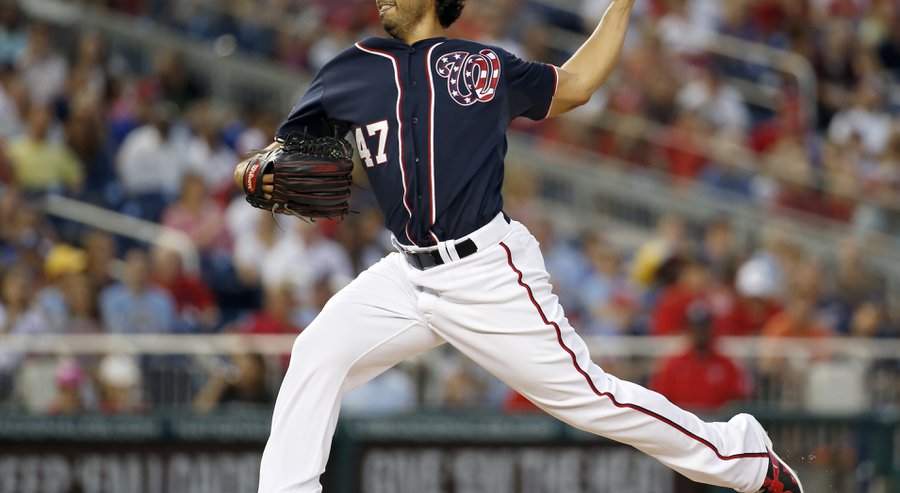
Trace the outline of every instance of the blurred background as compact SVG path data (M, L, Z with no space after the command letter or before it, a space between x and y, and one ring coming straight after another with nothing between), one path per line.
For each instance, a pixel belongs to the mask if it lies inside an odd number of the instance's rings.
M371 0L0 0L0 493L149 492L253 492L273 402L294 340L333 293L392 249L363 174L350 216L342 222L279 220L249 207L230 183L233 164L268 142L317 69L358 38L383 34ZM614 75L585 107L548 122L516 121L510 135L504 209L534 232L569 320L589 342L595 361L610 373L648 386L711 420L754 411L768 427L776 444L813 492L900 492L900 3L888 0L638 0L622 58ZM707 492L629 448L575 431L548 417L449 347L412 359L346 396L324 491L341 493L518 492ZM451 34L501 46L523 57L561 65L595 27L609 0L480 0L470 2Z

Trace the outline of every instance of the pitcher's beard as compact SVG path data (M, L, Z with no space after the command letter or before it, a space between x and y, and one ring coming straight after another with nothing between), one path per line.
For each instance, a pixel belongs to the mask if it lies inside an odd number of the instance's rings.
M381 17L382 26L389 35L397 39L405 40L407 35L421 22L426 15L430 4L421 0L418 4L404 6L401 11L401 6L395 6Z
M383 28L390 36L398 39L402 39L400 29L397 21L393 19L383 19L382 22Z

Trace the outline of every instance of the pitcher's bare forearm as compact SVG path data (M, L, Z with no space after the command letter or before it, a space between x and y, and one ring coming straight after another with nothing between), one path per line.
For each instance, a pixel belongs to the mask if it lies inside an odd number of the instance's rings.
M558 69L558 84L549 115L554 116L564 113L587 102L591 96L609 76L619 58L627 30L628 22L635 0L613 0L596 29L586 41L566 63Z

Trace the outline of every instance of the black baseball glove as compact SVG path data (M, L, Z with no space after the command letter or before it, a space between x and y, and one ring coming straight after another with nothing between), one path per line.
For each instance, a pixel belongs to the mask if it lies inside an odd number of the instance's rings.
M289 135L274 148L260 153L250 159L244 170L242 182L247 201L255 207L276 213L289 214L308 219L344 217L349 211L349 200L352 182L351 172L353 168L352 148L349 142L340 137L309 137L302 135ZM273 189L270 197L266 198L263 189L263 178L271 173Z

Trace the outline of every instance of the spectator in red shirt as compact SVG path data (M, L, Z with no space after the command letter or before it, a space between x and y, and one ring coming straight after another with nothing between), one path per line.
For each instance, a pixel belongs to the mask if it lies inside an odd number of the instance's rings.
M297 334L302 330L302 326L297 322L297 302L293 288L288 282L268 289L264 292L263 308L253 313L248 317L238 322L234 328L238 332L246 334ZM280 358L281 372L286 371L290 360L290 355L285 355Z
M706 288L708 286L709 270L706 265L699 261L691 259L683 261L679 266L674 283L663 289L651 314L650 331L652 335L671 335L680 333L687 326L685 316L687 307L695 301L704 297Z
M254 313L237 327L240 332L254 334L274 334L299 333L301 329L294 319L296 304L293 288L286 283L267 290L265 294L263 309Z
M169 292L176 305L176 310L180 320L180 330L189 332L198 331L210 331L216 327L219 322L220 315L215 296L211 288L200 278L185 272L179 254L173 250L163 247L157 247L153 253L153 281L162 288Z
M709 308L702 302L694 302L686 308L684 316L686 323L685 331L689 337L690 345L684 352L669 357L663 361L651 379L650 388L661 393L676 405L692 410L709 412L719 410L730 403L748 398L751 393L750 379L747 373L734 361L717 350L711 326L712 316Z
M678 113L675 121L668 127L666 135L666 145L664 149L668 172L678 180L694 180L703 170L709 161L705 155L705 143L699 136L709 134L710 130L701 119L697 112L690 110L683 110Z

